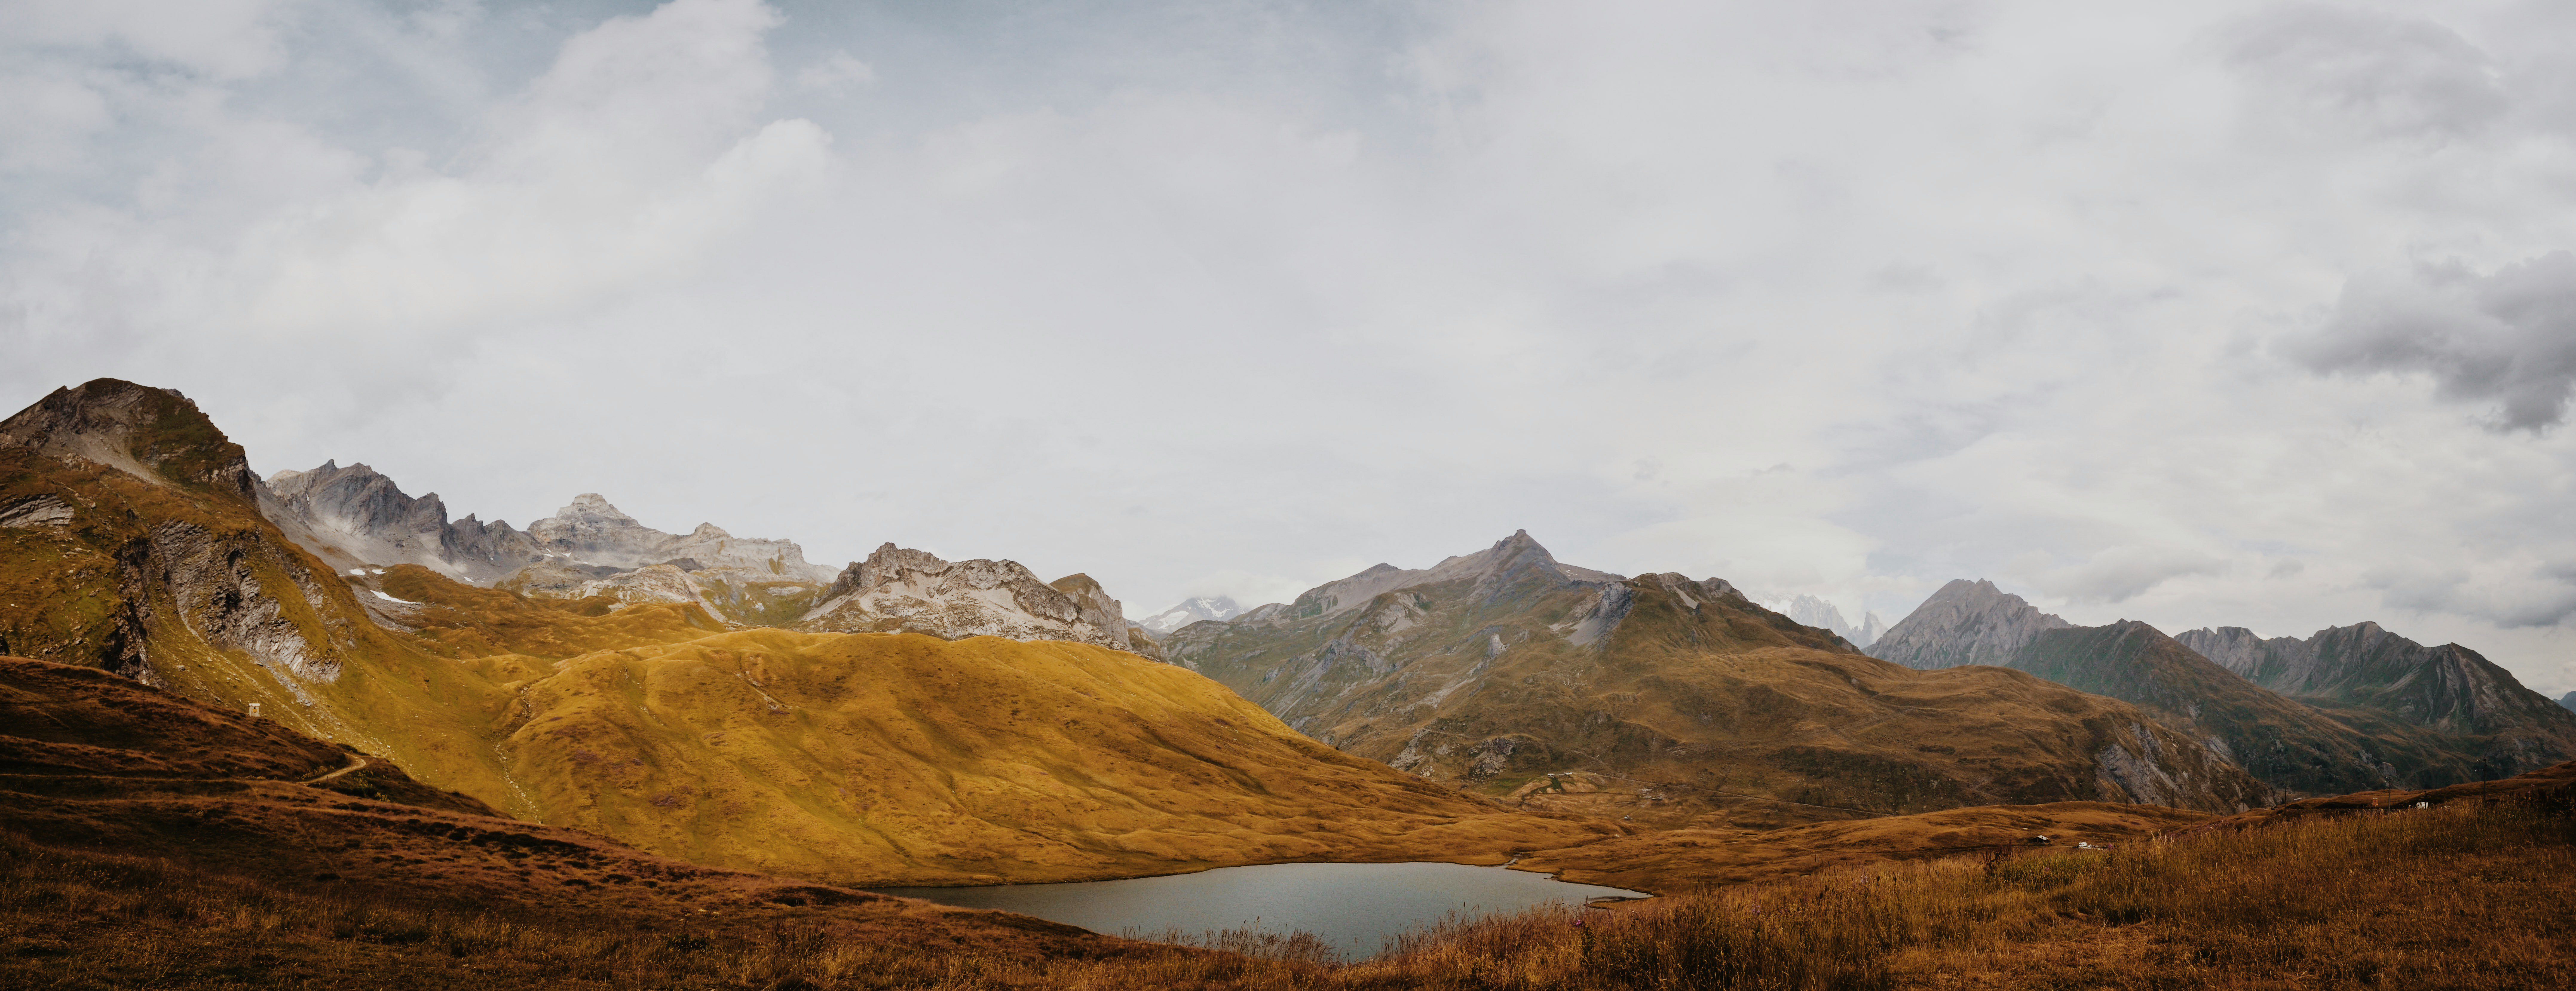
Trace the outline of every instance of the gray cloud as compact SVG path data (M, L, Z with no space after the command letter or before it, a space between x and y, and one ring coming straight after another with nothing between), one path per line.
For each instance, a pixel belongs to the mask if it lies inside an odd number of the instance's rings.
M2418 269L2409 275L2355 280L2348 285L2331 319L2321 331L2286 342L2289 355L2320 373L2423 373L2433 378L2443 399L2498 403L2493 428L2536 432L2564 421L2576 375L2576 254L2559 250L2481 275L2456 267Z
M2511 103L2492 57L2451 28L2421 17L2400 17L2320 3L2280 6L2235 24L2225 33L2227 65L2254 80L2258 97L2272 104L2271 124L2339 126L2376 137L2452 140L2477 134L2506 113Z

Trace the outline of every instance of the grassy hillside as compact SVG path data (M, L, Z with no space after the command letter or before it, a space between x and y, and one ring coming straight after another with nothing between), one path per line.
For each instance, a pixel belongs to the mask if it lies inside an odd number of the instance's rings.
M676 858L866 883L998 882L1089 878L1285 860L1503 859L1509 851L1580 843L1619 833L1613 825L1512 812L1317 745L1205 677L1105 646L978 637L952 642L917 634L810 634L758 629L671 645L585 654L518 688L522 707L502 744L527 811L547 822L596 830Z

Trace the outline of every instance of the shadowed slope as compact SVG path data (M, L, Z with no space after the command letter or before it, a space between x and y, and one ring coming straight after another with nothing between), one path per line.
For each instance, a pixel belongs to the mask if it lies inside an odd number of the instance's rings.
M2421 732L2364 733L2314 709L2250 684L2146 624L2125 620L2106 626L2043 630L2012 659L2012 667L2079 689L2132 701L2167 725L2211 739L2251 773L2274 786L2299 793L2329 793L2382 787L2403 781L2448 782L2473 777L2469 762L2445 749L2440 740Z
M2188 631L2176 639L2259 686L2319 707L2341 719L2367 729L2417 727L2433 731L2472 768L2469 773L2450 781L2504 777L2576 757L2576 714L2522 685L2512 674L2458 643L2429 648L2368 622L2323 630L2304 640L2286 637L2265 640L2240 627Z

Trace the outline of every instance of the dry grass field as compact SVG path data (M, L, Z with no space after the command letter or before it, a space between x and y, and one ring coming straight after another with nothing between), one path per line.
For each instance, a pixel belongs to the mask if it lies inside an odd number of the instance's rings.
M0 842L0 986L62 988L194 987L347 988L406 985L462 988L1557 989L1691 988L2526 989L2576 985L2576 820L2563 805L2464 802L2433 809L2309 817L2091 852L2041 847L2026 854L1878 864L1787 881L1680 894L1609 909L1469 920L1416 935L1390 956L1351 965L1319 963L1294 942L1217 937L1212 949L1122 941L1004 915L935 909L911 901L846 907L735 900L713 910L654 902L558 909L507 898L475 908L405 897L396 889L271 883L152 858Z

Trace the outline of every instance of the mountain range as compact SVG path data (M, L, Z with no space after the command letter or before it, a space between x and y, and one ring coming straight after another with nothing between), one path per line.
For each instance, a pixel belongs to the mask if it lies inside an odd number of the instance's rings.
M2322 631L2311 639L2261 639L2240 628L2203 629L2172 638L2144 623L2125 620L2103 627L2077 627L1983 581L1958 580L1945 585L1869 649L1874 656L1924 670L1988 664L2025 671L2071 687L2126 700L2207 742L2268 783L2293 794L2327 794L2393 787L2436 787L2463 781L2509 777L2576 757L2576 715L2524 687L2507 672L2458 644L2427 648L2368 623Z
M1910 812L1980 804L2096 800L2224 810L2265 802L2269 791L2220 754L2127 704L1992 667L1922 672L1861 655L1841 637L1758 606L1727 582L1666 573L1630 578L1561 563L1524 531L1482 550L1415 571L1383 564L1222 622L1197 622L1164 637L1167 658L1217 679L1317 740L1427 778L1451 782L1528 807L1602 811L1663 825L1697 822L1770 824Z
M668 857L858 883L1059 880L1332 855L1364 859L1493 858L1533 845L1581 843L1622 832L1617 824L1500 808L1314 743L1208 679L1128 652L1090 643L765 629L687 602L537 596L460 581L431 563L362 561L344 569L286 536L239 448L177 393L105 379L57 392L0 424L0 602L0 652L102 669L237 713L258 702L266 718L312 738L359 747L419 779L529 821L589 829ZM557 552L613 568L621 540L644 536L595 504ZM843 600L941 569L934 559L908 558L887 571L856 563L831 585ZM1097 587L1069 581L1047 593L1098 613Z
M587 830L661 857L847 883L981 883L1110 877L1292 859L1502 859L1608 842L1626 871L1664 847L1634 838L1650 829L1737 830L2050 803L2148 805L2225 814L2295 796L2504 777L2576 752L2576 717L2462 646L2425 647L2369 624L2268 641L2229 627L2169 637L2140 622L2078 628L1984 582L1954 582L1883 634L1812 598L1766 609L1723 578L1615 574L1561 562L1525 531L1419 570L1380 565L1249 611L1222 597L1193 598L1138 624L1087 574L1048 581L1009 559L950 560L890 543L838 570L810 563L794 541L649 528L593 493L526 527L453 518L435 493L415 498L363 463L256 477L242 449L178 393L105 379L53 393L0 425L0 654L107 671L226 712L261 706L265 721L396 766L415 784L526 821Z

